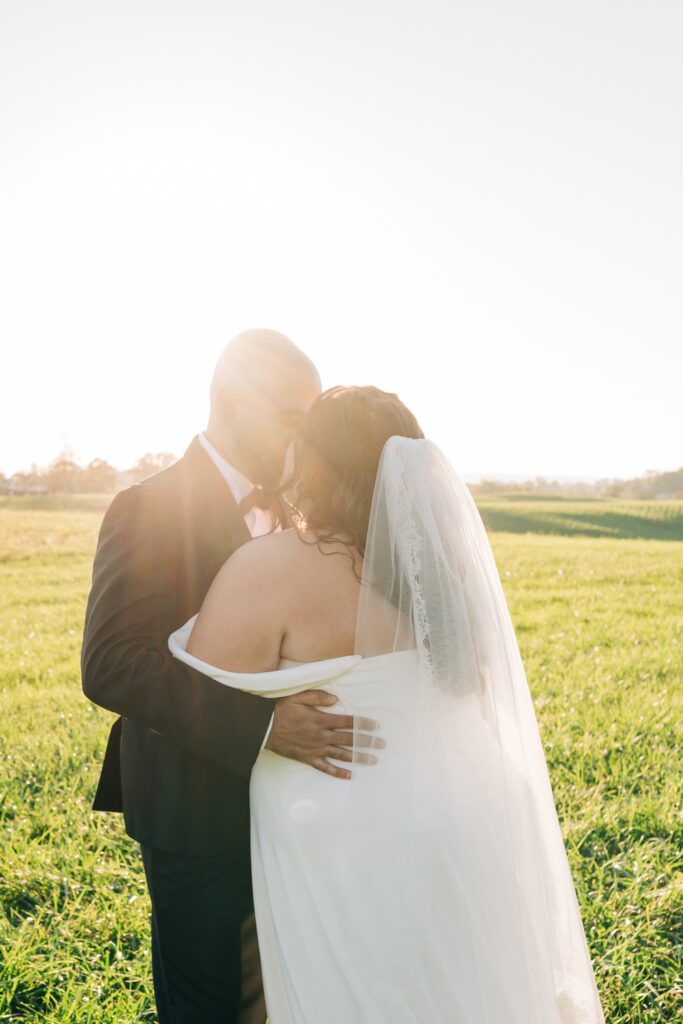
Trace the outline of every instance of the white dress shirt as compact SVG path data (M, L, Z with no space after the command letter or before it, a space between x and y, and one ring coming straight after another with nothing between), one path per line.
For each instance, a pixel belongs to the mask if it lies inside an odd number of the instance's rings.
M225 480L237 504L252 491L255 485L243 474L225 459L215 448L204 433L199 433L199 441ZM244 520L253 538L270 532L273 523L272 514L269 509L263 509L255 506L245 514ZM265 746L273 723L272 716L263 741L261 749ZM275 532L282 529L279 523Z
M242 473L222 456L211 443L203 432L199 436L199 441L229 486L235 500L238 503L252 491L255 485ZM270 532L272 525L272 515L270 510L255 506L244 515L245 522L252 536L256 537ZM281 529L279 523L275 532Z

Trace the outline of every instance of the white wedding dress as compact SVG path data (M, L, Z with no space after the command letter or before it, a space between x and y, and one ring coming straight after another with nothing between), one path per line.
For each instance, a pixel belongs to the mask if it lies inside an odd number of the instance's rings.
M498 577L482 554L488 543L479 519L433 442L391 438L383 452L366 546L355 655L306 663L285 660L272 672L234 673L217 669L186 653L194 618L168 639L172 654L222 683L273 698L310 689L325 689L339 698L330 711L375 719L387 748L377 751L378 765L354 765L352 780L340 780L263 749L251 775L251 850L256 921L270 1024L605 1024L525 680L501 605ZM438 566L424 536L433 536L425 510L414 509L416 492L447 515L447 532L456 534L459 572L446 572L451 555L439 547ZM386 650L387 609L401 612L390 650ZM410 517L394 485L408 482ZM447 477L434 483L434 466ZM470 575L464 590L465 561Z

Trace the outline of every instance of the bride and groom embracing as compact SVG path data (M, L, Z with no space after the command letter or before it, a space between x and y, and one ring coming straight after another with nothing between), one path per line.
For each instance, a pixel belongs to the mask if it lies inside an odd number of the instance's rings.
M95 558L82 651L83 690L90 699L120 716L112 727L93 808L124 812L126 833L139 842L150 896L154 988L160 1024L293 1024L603 1024L604 1020L526 677L490 544L475 503L455 470L396 395L371 387L335 387L321 393L319 375L307 356L277 331L252 330L233 338L218 361L212 382L210 424L175 465L116 495L103 520Z

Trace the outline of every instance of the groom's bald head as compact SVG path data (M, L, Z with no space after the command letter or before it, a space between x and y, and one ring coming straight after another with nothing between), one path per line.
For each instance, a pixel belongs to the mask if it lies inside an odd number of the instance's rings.
M254 328L242 332L231 339L221 353L215 367L211 385L211 396L212 404L223 397L235 397L247 395L251 392L274 391L304 379L306 383L315 382L320 391L320 379L317 369L309 357L281 332L263 328Z
M211 412L207 434L221 452L254 482L269 486L276 486L282 474L286 452L300 422L321 391L320 377L314 363L288 338L279 332L263 328L242 331L226 345L216 364L211 384Z

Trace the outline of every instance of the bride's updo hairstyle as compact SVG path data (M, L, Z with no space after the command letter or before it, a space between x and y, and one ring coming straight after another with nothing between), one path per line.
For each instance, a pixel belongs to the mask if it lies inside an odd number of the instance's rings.
M338 542L355 547L364 555L375 480L383 447L390 436L423 438L424 434L412 412L401 402L397 395L372 386L336 386L322 392L304 417L294 442L294 468L296 523L316 532L318 548L323 542Z

